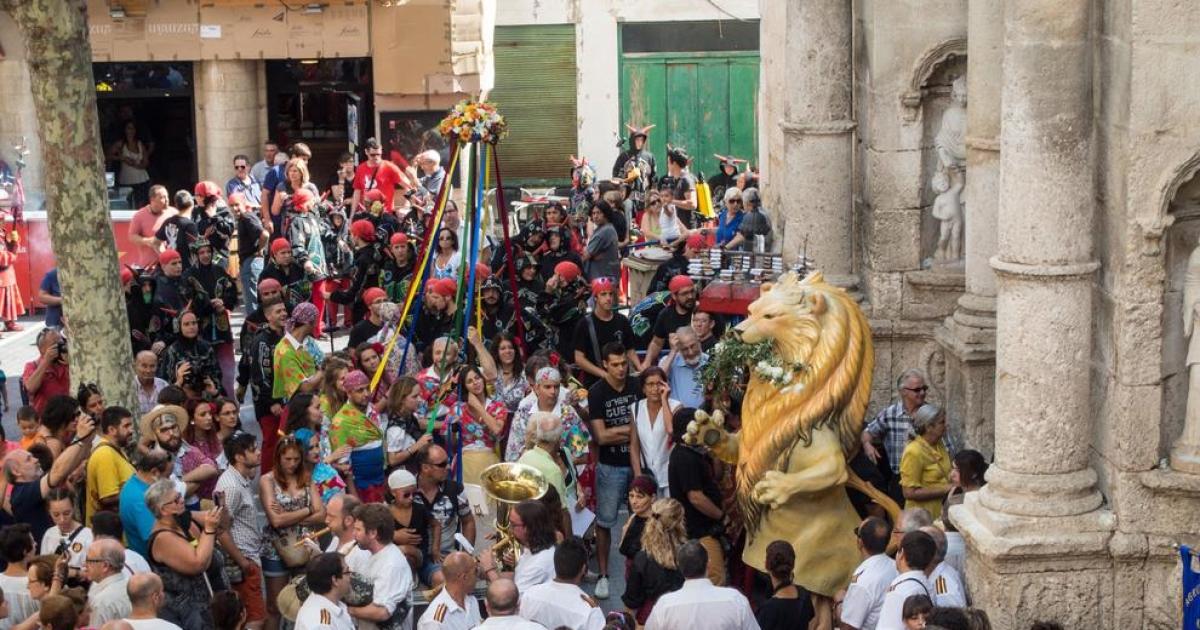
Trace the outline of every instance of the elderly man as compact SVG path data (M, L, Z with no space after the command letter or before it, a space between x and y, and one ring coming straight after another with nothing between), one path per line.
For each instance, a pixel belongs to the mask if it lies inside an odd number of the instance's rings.
M134 575L128 582L127 590L132 610L125 620L138 630L174 630L179 627L158 617L159 610L165 602L165 594L161 578L153 573Z
M91 452L95 427L94 421L66 396L59 396L49 401L48 408L62 407L63 415L73 415L76 423L75 437L55 460L48 474L44 472L40 463L29 451L18 449L10 451L4 460L5 475L11 490L9 497L9 511L16 522L29 524L36 540L41 540L46 531L53 525L48 513L46 498L52 490L65 482L68 475L82 463Z
M544 630L545 626L523 619L518 613L520 598L517 586L513 581L507 578L500 578L490 583L486 592L485 601L488 617L478 628L484 628L502 630Z
M154 352L146 350L137 353L135 358L134 369L136 380L139 407L138 412L139 416L149 413L157 403L158 394L168 385L167 381L157 377L158 357Z
M690 540L680 545L676 552L676 564L685 581L680 589L666 594L659 598L645 625L646 630L671 630L695 628L703 628L711 630L757 630L758 625L745 596L732 588L715 586L706 576L708 557L705 547L695 540Z
M416 155L416 162L420 171L419 184L427 201L434 200L442 187L445 176L445 170L440 166L441 156L436 150L430 149Z
M70 395L70 379L66 340L58 330L46 328L39 333L36 343L38 349L39 357L25 365L22 378L25 389L29 396L30 405L41 414L44 409L47 401L55 395Z
M421 616L417 624L417 630L467 630L477 627L481 619L477 601L472 593L476 580L476 562L473 557L463 552L454 552L447 556L442 568L445 580L444 587Z
M392 541L394 534L394 521L389 508L380 504L366 504L355 510L354 537L359 546L371 554L359 572L366 578L372 581L373 587L372 601L364 606L350 607L350 614L359 621L359 628L376 628L378 624L389 621L389 626L398 620L403 620L409 611L409 596L414 584L412 574L402 552Z
M904 499L899 472L902 455L912 428L912 414L925 403L929 388L924 373L917 369L906 369L896 380L899 400L884 409L867 425L861 436L863 451L872 462L879 463L880 451L875 444L880 443L886 452L888 468L883 472L891 472L887 492L899 504L903 505ZM958 445L948 431L942 441L952 457L958 450Z
M93 542L87 552L85 569L87 578L91 583L88 594L88 606L91 610L90 624L94 626L100 625L108 621L122 619L131 613L131 603L127 593L127 579L124 572L125 550L119 541L108 539L101 539Z
M543 474L550 485L554 487L561 498L567 497L562 471L551 455L561 444L563 429L560 417L554 413L537 411L531 414L525 431L533 439L533 447L526 450L516 461L534 468Z
M671 352L658 365L667 373L671 396L687 407L703 408L705 400L705 388L700 376L701 371L710 358L703 350L699 339L692 325L679 327L675 332Z

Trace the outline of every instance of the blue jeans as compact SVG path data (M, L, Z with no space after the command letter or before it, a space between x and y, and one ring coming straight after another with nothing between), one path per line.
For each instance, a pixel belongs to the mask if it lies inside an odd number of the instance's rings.
M248 260L241 261L239 276L242 285L245 314L249 315L258 308L258 286L259 278L264 266L264 262L262 256L257 256Z
M614 466L597 462L595 486L597 505L596 526L607 529L611 529L616 526L620 507L623 502L627 500L627 494L632 478L632 468L628 466Z

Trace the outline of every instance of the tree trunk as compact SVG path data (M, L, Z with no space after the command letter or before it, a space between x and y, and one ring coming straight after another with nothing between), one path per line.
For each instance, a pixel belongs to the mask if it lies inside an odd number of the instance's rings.
M82 382L98 383L110 404L119 404L136 411L130 336L104 182L104 153L100 138L85 6L84 0L0 0L23 32L43 154L47 211L53 251L56 257L64 299L63 308L70 329L70 369L73 390Z

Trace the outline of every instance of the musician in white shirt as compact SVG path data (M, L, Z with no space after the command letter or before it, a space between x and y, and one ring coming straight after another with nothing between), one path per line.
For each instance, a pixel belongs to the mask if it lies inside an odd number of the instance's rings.
M880 614L877 630L907 630L903 614L904 600L913 595L925 595L932 601L934 596L928 581L928 571L932 566L936 551L936 544L931 536L924 532L919 530L905 533L896 556L896 564L899 575L893 579L886 592Z
M492 630L546 630L545 626L525 619L518 615L519 595L516 584L508 578L498 578L490 583L487 589L485 601L489 617L477 628Z
M862 522L856 531L859 551L865 558L854 572L841 605L839 618L843 629L854 630L875 630L887 588L898 574L894 560L886 555L886 550L891 534L891 529L887 522L877 517L869 517Z
M689 540L681 545L676 553L676 564L685 579L684 585L678 590L664 595L657 601L645 625L646 630L758 630L759 626L745 597L733 588L714 586L707 576L708 553L697 540Z
M310 593L297 613L295 630L355 630L355 625L346 605L341 600L350 590L350 573L341 555L335 552L328 552L318 556L309 563L306 572L306 578Z
M389 625L409 611L409 597L413 587L413 576L408 563L403 554L393 542L394 521L389 509L381 504L365 504L355 510L354 536L358 546L371 554L358 572L373 583L372 602L364 606L351 607L350 612L359 622L359 628L375 628L385 624Z
M587 549L579 537L571 537L558 544L554 551L555 580L531 587L520 595L520 616L549 628L569 627L573 630L601 630L605 624L605 615L596 602L579 587L587 568Z

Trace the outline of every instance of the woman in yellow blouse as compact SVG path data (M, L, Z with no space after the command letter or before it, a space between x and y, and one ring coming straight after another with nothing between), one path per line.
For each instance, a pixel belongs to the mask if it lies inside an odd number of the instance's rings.
M943 500L951 488L950 480L951 460L942 440L946 432L946 420L944 410L936 405L926 404L918 408L913 417L912 426L913 434L902 455L900 466L900 482L906 502L904 508L926 508L936 521L940 516Z

